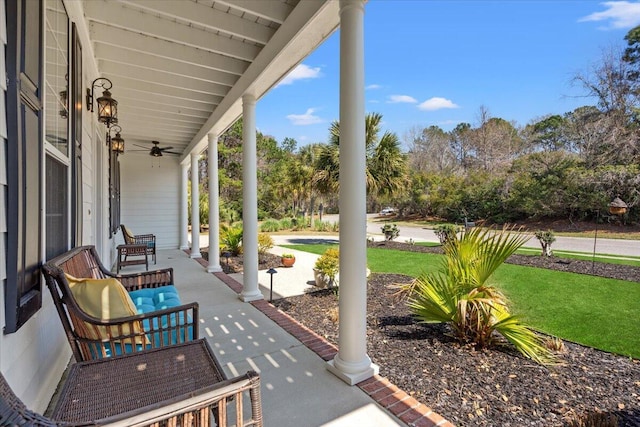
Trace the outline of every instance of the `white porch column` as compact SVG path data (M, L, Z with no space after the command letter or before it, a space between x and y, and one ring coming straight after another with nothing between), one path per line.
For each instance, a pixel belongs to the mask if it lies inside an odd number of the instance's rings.
M366 292L367 288L366 267L366 236L365 125L364 68L364 0L340 0L340 176L339 208L340 240L339 352L329 364L329 370L349 384L354 385L378 373L378 367L372 363L366 352Z
M188 236L188 170L189 164L184 162L181 166L181 175L180 214L180 249L183 250L189 249Z
M208 175L209 181L208 185L209 189L209 250L208 255L209 263L207 269L208 272L221 272L220 260L219 237L219 190L218 167L218 134L209 133L208 136Z
M200 229L199 214L199 171L198 164L199 154L192 152L191 155L191 217L192 231L191 236L192 240L191 247L191 258L201 258L201 255L199 247L200 234L199 229Z
M256 128L255 115L255 96L251 94L244 94L243 99L243 159L242 163L243 173L243 289L239 296L241 300L247 302L264 298L258 288L258 235L257 219L257 163Z

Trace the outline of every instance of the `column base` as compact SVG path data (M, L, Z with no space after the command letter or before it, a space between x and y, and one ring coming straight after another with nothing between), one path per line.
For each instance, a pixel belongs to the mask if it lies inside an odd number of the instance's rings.
M190 246L188 245L181 245L179 248L184 251L185 250L189 250L190 248Z
M238 294L239 299L243 301L244 302L249 302L254 301L261 300L265 299L261 292L257 291L255 292L257 293L249 293L245 294L244 292Z
M338 369L335 365L335 360L327 361L327 369L336 376L343 381L348 384L352 386L357 384L379 373L379 366L375 364L371 363L363 370L358 372L352 373L347 373Z
M212 273L218 272L222 272L223 270L220 265L209 265L207 268L207 272Z
M193 252L190 254L190 258L194 259L198 258L202 258L202 256L200 252Z

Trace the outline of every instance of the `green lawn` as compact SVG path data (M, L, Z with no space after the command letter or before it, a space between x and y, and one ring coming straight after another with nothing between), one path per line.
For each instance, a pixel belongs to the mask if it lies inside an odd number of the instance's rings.
M529 325L536 329L559 337L603 350L640 359L640 283L624 281L508 264L499 267L494 277L495 284L504 291L513 303L512 311L520 316ZM367 248L368 266L372 272L399 273L415 277L424 271L435 271L442 259L441 255L375 248ZM328 245L284 245L289 248L322 254Z

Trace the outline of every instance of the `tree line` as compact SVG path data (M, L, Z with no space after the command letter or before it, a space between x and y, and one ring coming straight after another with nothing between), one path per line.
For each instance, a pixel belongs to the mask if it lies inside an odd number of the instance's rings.
M436 126L410 128L403 137L407 150L403 152L400 138L394 133L381 130L382 115L370 112L365 119L367 203L371 212L388 205L398 208L400 215L432 216L451 221L460 221L464 218L502 223L528 219L561 218L573 220L609 220L608 205L615 196L624 200L630 208L623 221L639 222L640 179L640 26L626 34L626 49L609 48L591 69L577 74L573 79L595 103L565 113L540 117L523 126L499 117L493 117L486 106L479 107L475 123L460 123L448 132ZM338 198L340 125L334 121L328 130L328 142L301 146L291 137L279 143L272 137L257 132L259 218L278 218L316 212L321 204L325 212L336 211ZM241 218L242 198L242 120L238 120L220 139L219 160L222 218L230 222ZM200 163L201 175L206 176L206 153L205 161ZM206 180L202 179L203 191L206 195Z

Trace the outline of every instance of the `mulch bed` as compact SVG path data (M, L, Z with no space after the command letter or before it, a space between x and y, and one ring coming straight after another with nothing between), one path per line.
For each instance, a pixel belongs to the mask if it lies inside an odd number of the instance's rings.
M640 361L567 342L559 356L563 362L560 366L544 367L522 357L509 346L483 350L459 343L450 336L448 325L423 325L416 323L404 303L395 298L389 285L409 282L411 277L394 274L373 274L368 282L367 353L379 367L381 375L455 424L462 426L562 426L577 418L596 412L605 412L617 415L620 427L640 426ZM337 298L332 290L320 290L308 294L275 301L276 306L334 344L338 344ZM533 256L514 256L508 262L580 273L592 272L592 262ZM592 274L640 282L640 268L596 263ZM374 246L425 252L438 252L440 248L430 248L397 242L373 242Z

